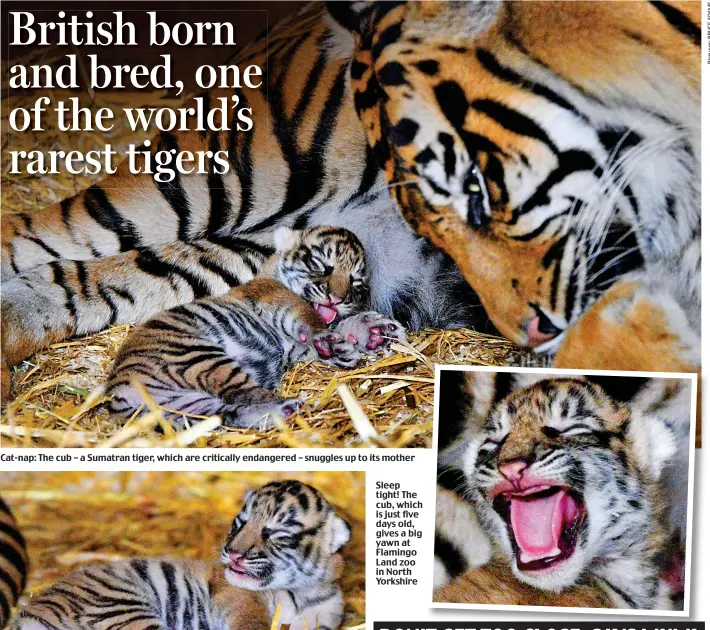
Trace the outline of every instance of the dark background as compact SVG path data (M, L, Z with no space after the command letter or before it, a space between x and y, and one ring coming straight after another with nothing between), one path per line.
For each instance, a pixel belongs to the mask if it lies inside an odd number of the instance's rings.
M146 1L142 2L53 2L42 0L31 2L25 1L3 1L0 12L3 45L1 55L4 77L6 70L6 64L14 58L23 57L34 49L47 48L40 46L10 46L11 11L33 12L36 22L60 21L57 14L63 10L67 15L62 21L67 21L73 13L82 22L89 21L85 15L88 10L93 12L92 22L114 21L113 11L124 11L124 22L129 20L135 24L139 46L81 46L78 50L68 46L61 47L66 53L97 54L100 63L112 65L121 64L154 66L161 62L160 55L168 54L172 56L174 76L183 80L188 92L194 85L193 77L196 69L205 64L216 65L225 62L243 46L257 37L264 29L300 9L305 2L270 1L188 2L181 1L167 2ZM180 22L233 22L236 46L148 46L149 19L146 11L157 11L157 19L170 25Z

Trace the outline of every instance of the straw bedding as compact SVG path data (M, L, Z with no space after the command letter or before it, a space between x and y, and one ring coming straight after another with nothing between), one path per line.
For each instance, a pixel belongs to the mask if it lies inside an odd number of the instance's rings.
M50 472L44 473L0 473L0 494L11 507L27 540L30 555L31 571L23 605L27 604L27 596L42 591L80 566L141 556L171 556L209 561L215 560L245 491L275 480L293 478L309 483L321 491L335 508L352 525L352 537L344 551L346 569L340 583L346 603L344 628L365 627L365 474L353 472L320 472L300 473L264 472Z
M229 446L286 446L349 447L366 445L428 447L431 441L433 397L433 362L487 365L511 365L535 362L506 340L470 331L427 331L410 336L409 343L387 358L381 355L346 373L317 363L301 363L288 373L281 388L283 396L303 396L310 408L289 423L264 432L219 428L218 418L198 418L195 428L176 431L162 422L160 410L120 425L110 418L99 390L114 356L131 327L123 325L93 336L54 345L17 366L13 378L15 399L5 407L0 418L0 446ZM10 175L6 159L2 176L3 212L32 212L69 196L91 183L90 178L65 175ZM108 107L116 110L128 105L170 104L160 93L123 93L103 92L97 95L81 94L81 106ZM43 132L9 133L4 149L65 149L69 138L51 125ZM85 151L103 146L107 141L120 148L145 138L118 125L110 139L95 133L71 133L71 146ZM5 129L9 108L33 103L37 95L12 96L3 112ZM51 96L56 100L78 95L56 91Z

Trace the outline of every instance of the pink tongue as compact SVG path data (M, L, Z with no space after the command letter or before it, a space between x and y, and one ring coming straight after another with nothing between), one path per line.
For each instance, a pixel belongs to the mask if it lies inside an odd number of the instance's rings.
M526 563L545 558L553 557L560 554L559 540L565 524L571 522L577 510L574 500L564 490L560 490L554 494L548 497L525 500L521 497L511 497L511 524L520 552L520 561Z
M325 305L319 304L313 304L316 311L326 324L330 324L337 316L337 311Z

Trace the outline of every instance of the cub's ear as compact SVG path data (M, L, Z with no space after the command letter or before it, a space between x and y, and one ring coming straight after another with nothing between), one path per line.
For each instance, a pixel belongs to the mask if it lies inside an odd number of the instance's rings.
M496 388L496 373L492 372L464 372L464 378L463 391L469 398L469 425L476 429L480 428L484 424L486 419L494 404Z
M631 412L629 420L628 431L631 442L632 450L638 459L640 464L646 469L654 480L658 480L665 469L676 455L678 450L678 444L672 430L662 418L652 413L644 413L636 409Z
M254 490L249 489L251 490L247 490L243 496L242 501L242 505L246 506L247 505L248 505L254 494Z
M346 29L357 34L361 34L364 22L363 18L368 14L370 9L377 4L373 1L364 0L351 2L335 0L326 2L327 11L336 22Z
M279 252L287 251L296 246L300 238L301 232L285 226L282 226L274 231L274 245Z
M332 537L330 551L332 553L336 553L341 549L349 542L351 535L351 527L345 520L335 515L333 516Z
M650 466L646 459L642 459L656 479L671 462L675 466L687 466L688 450L690 443L691 420L690 416L692 389L690 381L683 379L671 379L651 378L628 403L632 411L630 431L634 440L634 447L651 460Z

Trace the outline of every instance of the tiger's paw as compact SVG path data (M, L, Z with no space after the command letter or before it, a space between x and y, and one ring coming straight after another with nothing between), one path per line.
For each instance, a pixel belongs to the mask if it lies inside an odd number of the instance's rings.
M374 311L359 313L341 321L336 327L336 331L357 347L360 352L371 353L381 349L386 349L392 341L406 341L407 337L404 327L398 322Z
M699 339L688 322L681 308L670 295L658 290L654 291L643 282L629 280L617 282L567 331L553 362L553 367L608 370L621 369L639 371L693 372L699 368Z
M357 347L337 332L326 330L313 336L313 344L321 360L329 364L339 367L351 368L357 364L361 354Z

